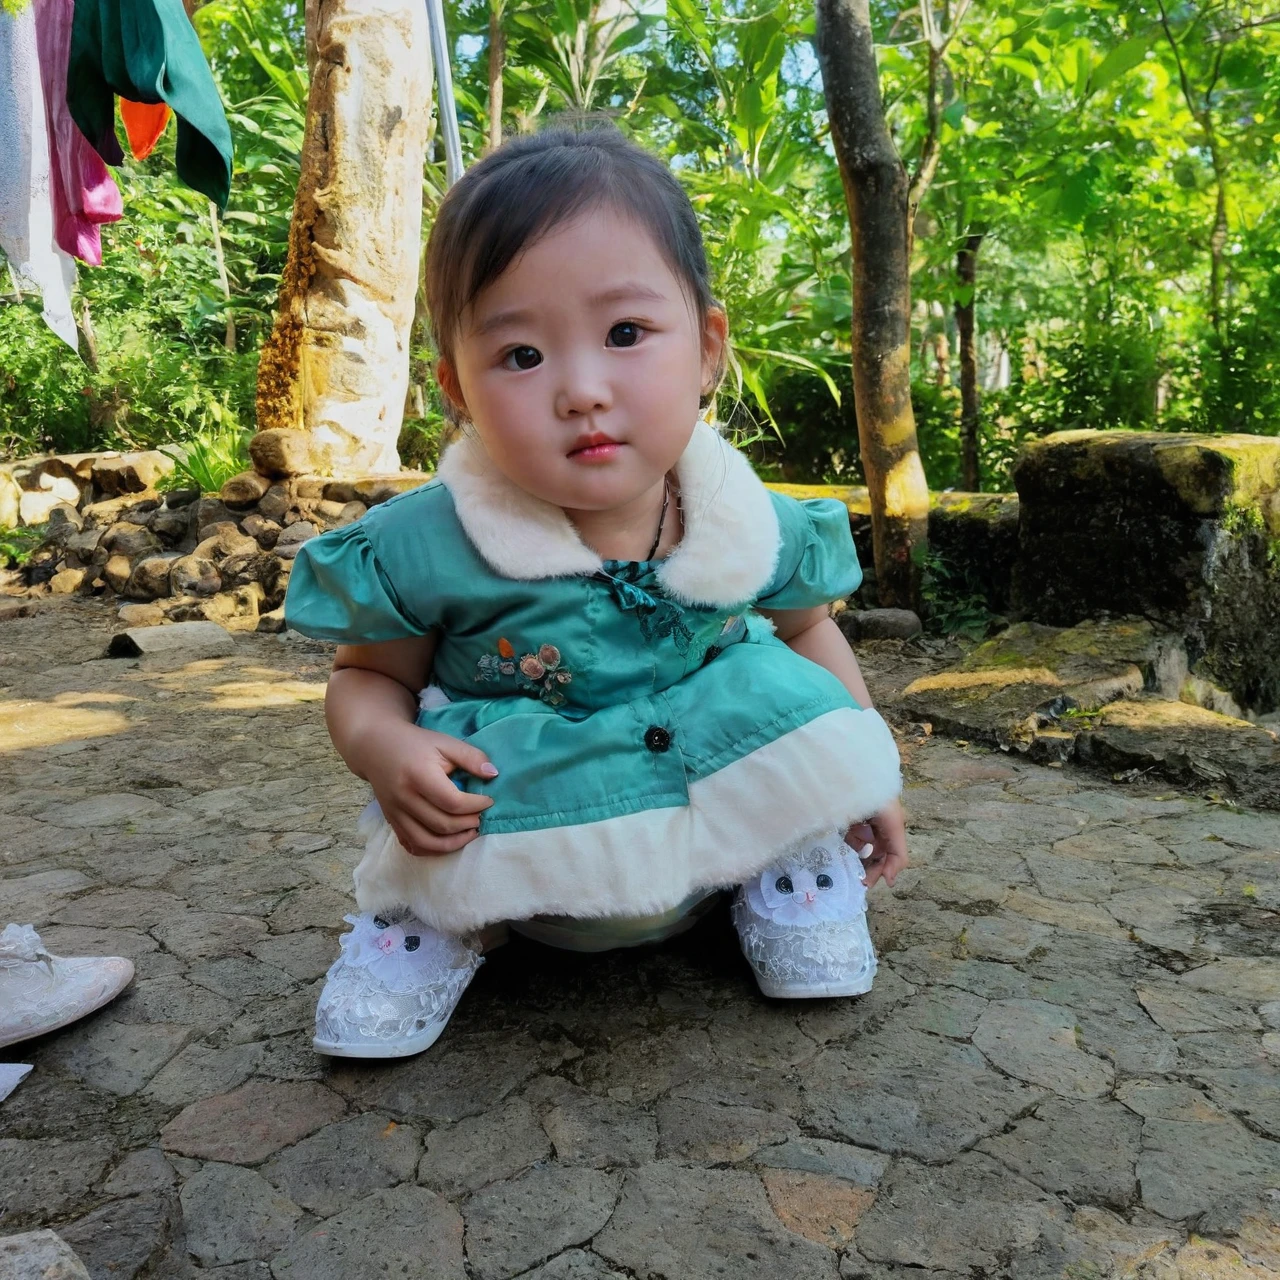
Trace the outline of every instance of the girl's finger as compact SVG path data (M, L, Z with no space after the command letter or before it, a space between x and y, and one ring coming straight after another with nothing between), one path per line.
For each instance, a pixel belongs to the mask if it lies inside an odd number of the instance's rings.
M414 795L403 799L399 807L399 812L412 820L420 827L433 836L453 836L467 831L478 832L480 819L475 814L457 815L446 813L422 796Z
M454 816L475 815L491 807L494 802L491 796L461 791L443 772L434 771L415 780L415 791L437 809Z
M477 837L478 832L474 831L444 836L434 834L411 819L401 819L393 828L402 847L413 856L438 856L458 851Z
M491 779L498 775L498 771L482 750L456 739L450 739L437 745L437 750L450 764L480 778Z

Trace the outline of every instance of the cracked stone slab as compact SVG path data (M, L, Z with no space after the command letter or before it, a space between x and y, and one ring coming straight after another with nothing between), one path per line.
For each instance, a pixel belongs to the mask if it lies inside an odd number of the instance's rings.
M244 1083L256 1071L263 1056L263 1043L258 1042L215 1048L203 1043L189 1044L157 1073L146 1088L144 1095L166 1106L185 1106L202 1098L227 1092Z
M133 1280L158 1259L171 1239L179 1218L177 1196L153 1192L113 1201L60 1229L64 1237L77 1251L95 1277L104 1276L114 1280Z
M889 1027L856 1043L850 1051L828 1050L817 1060L802 1093L805 1127L884 1151L907 1154L929 1161L947 1160L985 1136L999 1131L1010 1121L1047 1096L1047 1090L1010 1080L991 1069L975 1047L937 1038L910 1029Z
M1207 1086L1211 1098L1221 1107L1241 1116L1251 1127L1274 1139L1280 1139L1280 1073L1272 1066L1249 1066L1244 1068L1197 1071L1196 1078Z
M612 1168L636 1165L654 1159L659 1137L658 1119L636 1106L576 1090L563 1090L556 1099L555 1104L542 1118L542 1127L554 1147L557 1160L565 1164L580 1164L600 1168Z
M1212 994L1259 1004L1280 999L1280 960L1245 957L1225 957L1181 974L1178 980L1181 985Z
M615 1271L596 1255L574 1248L562 1254L543 1265L523 1274L518 1280L626 1280L622 1273Z
M186 1181L180 1193L187 1248L194 1257L211 1266L270 1258L290 1240L303 1211L255 1171L228 1164L208 1163Z
M1189 1122L1151 1118L1144 1121L1142 1146L1137 1168L1143 1206L1171 1220L1184 1220L1213 1209L1225 1201L1275 1183L1279 1166L1275 1145L1256 1136L1234 1119L1223 1117L1214 1121Z
M138 1092L190 1039L191 1031L184 1026L172 1024L132 1024L113 1021L104 1016L91 1019L63 1033L51 1046L44 1060L58 1070L82 1080L89 1086L123 1096L130 1096Z
M857 1224L876 1199L875 1188L853 1186L842 1180L813 1173L779 1169L765 1169L761 1175L768 1199L779 1220L787 1229L816 1243L835 1249L845 1248L853 1242Z
M404 1120L425 1119L437 1126L481 1114L511 1094L542 1068L544 1056L535 1040L526 1033L475 1033L447 1035L429 1052L390 1067L340 1064L329 1075L329 1084L362 1109L374 1109Z
M1077 1207L1067 1224L1048 1224L1041 1239L1033 1250L1016 1258L1006 1274L1013 1280L1093 1280L1097 1277L1131 1280L1205 1280L1197 1274L1183 1275L1173 1268L1174 1255L1185 1235L1181 1230L1139 1210L1125 1218L1094 1205Z
M836 1280L838 1273L834 1252L784 1228L774 1213L758 1177L739 1170L688 1168L668 1162L657 1162L627 1173L616 1212L592 1245L597 1253L638 1277L678 1277L682 1280L721 1280L727 1274L738 1280Z
M515 1175L551 1155L553 1147L529 1103L522 1099L514 1099L480 1115L463 1119L452 1125L434 1129L427 1137L426 1150L418 1166L418 1181L451 1196L461 1195Z
M982 1014L972 1041L998 1068L1028 1083L1044 1086L1065 1097L1099 1097L1109 1092L1115 1076L1110 1064L1081 1050L1077 1044L1076 1019L1071 1010L1036 1000L1011 1000L992 1003Z
M765 1147L755 1155L754 1163L760 1167L792 1170L842 1179L854 1185L868 1188L878 1186L890 1162L890 1158L878 1151L817 1138L797 1137L776 1146Z
M927 1167L908 1160L895 1165L883 1183L878 1198L859 1225L857 1235L858 1249L872 1261L966 1273L975 1267L993 1271L1008 1255L1032 1251L1051 1227L1067 1222L1068 1213L1056 1198L982 1154L969 1151L943 1167Z
M1260 1031L1262 1023L1252 1010L1234 1001L1173 983L1147 983L1135 988L1138 998L1153 1021L1165 1031L1176 1034L1242 1030Z
M736 1163L749 1157L762 1147L776 1144L799 1134L795 1121L788 1116L748 1106L720 1106L679 1097L661 1099L657 1105L658 1157L714 1164Z
M339 1117L345 1109L341 1099L330 1090L314 1082L265 1082L253 1081L231 1092L200 1100L184 1109L161 1132L161 1143L166 1151L207 1160L252 1164L263 1160L279 1149L292 1144Z
M436 1194L417 1186L401 1186L376 1192L301 1235L270 1261L273 1280L350 1280L357 1276L427 1277L431 1280L466 1280L463 1253L463 1220L454 1207Z
M422 1145L417 1131L372 1112L328 1125L269 1160L260 1170L264 1177L297 1204L323 1218L336 1214L366 1194L412 1179Z
M550 1167L535 1169L515 1179L497 1183L473 1195L464 1207L467 1258L476 1280L508 1280L570 1247L586 1243L608 1222L618 1198L618 1177L594 1169Z
M40 1217L57 1219L74 1210L101 1178L110 1161L112 1146L104 1137L74 1141L8 1139L0 1137L0 1184L3 1213L0 1223L5 1227L23 1225L26 1220Z
M0 1238L0 1273L8 1280L91 1280L88 1270L69 1245L51 1230L45 1229Z
M1100 1203L1122 1210L1137 1198L1135 1167L1140 1148L1142 1120L1122 1105L1108 1101L1050 1099L1015 1124L1010 1131L985 1140L977 1148L1046 1191L1065 1195L1077 1203Z

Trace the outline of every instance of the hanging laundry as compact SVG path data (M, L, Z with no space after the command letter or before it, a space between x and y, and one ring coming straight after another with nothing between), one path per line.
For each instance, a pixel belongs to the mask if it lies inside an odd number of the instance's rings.
M100 224L120 220L123 210L121 194L105 164L72 119L67 103L66 80L75 0L34 0L33 9L51 155L51 183L57 243L63 250L96 267L102 263Z
M138 160L146 159L155 148L166 127L171 113L169 107L165 103L155 104L138 103L122 98L119 103L120 113L133 157Z
M107 164L119 165L124 157L115 132L113 94L143 104L167 103L178 119L176 165L180 179L224 208L229 194L232 162L232 140L221 100L197 37L180 0L76 0L68 70L68 104L73 118Z
M34 15L29 6L15 13L0 9L0 153L6 160L0 167L0 244L19 286L40 291L43 301L43 317L50 328L74 349L78 348L76 327L71 307L71 294L75 281L75 261L57 247L54 236L48 139L38 57Z

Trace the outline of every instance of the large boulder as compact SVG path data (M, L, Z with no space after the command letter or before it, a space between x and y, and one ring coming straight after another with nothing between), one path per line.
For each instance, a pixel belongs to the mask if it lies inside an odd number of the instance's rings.
M174 470L175 460L158 449L97 458L92 467L92 479L96 488L107 497L149 491L162 476Z
M1280 705L1280 440L1248 436L1204 436L1116 431L1074 431L1054 434L1025 448L1014 470L1020 501L1019 547L1013 585L1014 607L1019 616L1068 627L1085 618L1136 613L1184 636L1194 670L1228 691L1247 711L1268 712Z

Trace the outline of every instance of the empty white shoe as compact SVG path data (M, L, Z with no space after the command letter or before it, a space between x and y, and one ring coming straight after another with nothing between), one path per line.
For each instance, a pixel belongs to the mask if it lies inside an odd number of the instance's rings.
M124 957L61 957L49 954L36 930L30 925L8 924L0 934L0 1048L43 1035L74 1022L110 1002L130 983L134 973L133 963Z
M860 859L836 832L800 856L771 868L743 884L736 892L731 910L742 948L764 995L779 998L816 998L861 995L871 989L878 964L866 922L866 891Z
M393 920L363 913L344 917L353 928L340 939L341 954L329 970L316 1012L315 1051L325 1055L360 1058L393 1058L419 1054L437 1040L483 959L477 943L441 933L411 916Z

